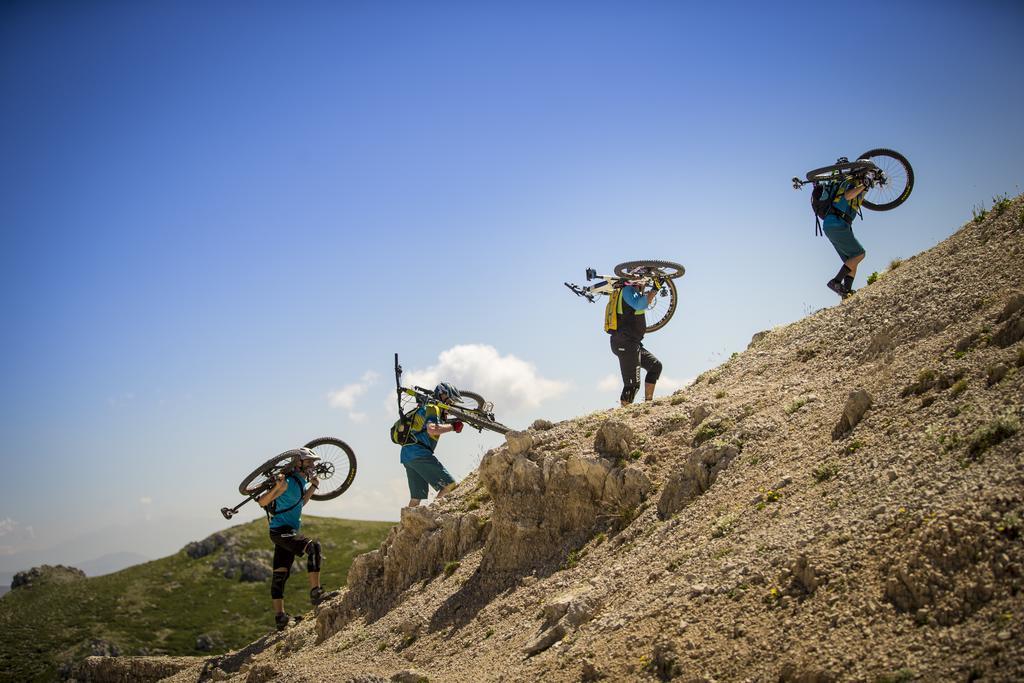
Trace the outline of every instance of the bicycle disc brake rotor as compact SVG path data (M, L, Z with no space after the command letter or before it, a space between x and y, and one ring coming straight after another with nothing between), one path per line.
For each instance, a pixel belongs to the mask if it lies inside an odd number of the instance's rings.
M322 462L316 465L315 470L317 474L317 478L321 480L326 480L331 478L335 472L335 467L333 463L329 462Z

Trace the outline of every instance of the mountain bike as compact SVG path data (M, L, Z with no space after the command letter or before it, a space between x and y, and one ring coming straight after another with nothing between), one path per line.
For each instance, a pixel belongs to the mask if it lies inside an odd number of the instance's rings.
M641 293L650 288L657 289L659 294L645 311L648 321L652 320L651 314L654 314L653 322L648 322L645 332L650 333L663 328L675 313L678 297L676 286L673 280L684 275L686 269L678 263L656 260L641 260L622 263L614 267L614 275L599 275L594 268L586 268L586 281L599 280L591 285L583 286L565 282L564 284L574 293L593 303L598 295L610 295L616 290L631 284ZM663 305L661 299L668 299Z
M430 403L438 406L442 412L442 419L449 418L460 421L480 432L486 430L502 434L513 430L495 419L493 404L474 392L460 389L461 399L458 403L454 402L446 403L438 400L433 396L433 391L419 386L403 387L400 380L403 372L396 352L394 362L397 398L399 415L402 420L409 419L421 406Z
M835 164L809 171L805 174L806 180L800 180L797 176L792 179L793 188L798 190L807 184L830 182L846 178L864 181L867 188L862 205L865 208L876 211L888 211L904 203L910 195L914 185L914 172L909 162L902 154L890 149L879 148L867 151L851 162L845 157L840 157Z
M311 450L319 458L314 467L314 476L319 480L319 488L309 499L317 501L331 500L341 495L351 486L357 470L356 457L351 447L342 440L331 437L320 437L305 444L304 448ZM233 508L221 507L221 514L229 520L246 503L259 497L272 488L279 474L287 475L294 470L294 457L300 453L299 449L293 449L284 452L266 461L244 478L237 489L247 498Z

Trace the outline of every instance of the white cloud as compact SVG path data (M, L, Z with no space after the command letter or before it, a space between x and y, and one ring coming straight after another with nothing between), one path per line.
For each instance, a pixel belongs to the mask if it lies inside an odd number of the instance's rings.
M139 499L139 502L143 505L150 505L152 502L152 498L149 496L144 496Z
M564 392L568 387L567 383L541 377L534 365L511 354L502 356L493 346L478 344L466 344L453 347L439 354L438 363L425 369L408 371L403 378L403 386L415 385L431 388L441 381L449 381L458 388L476 392L495 404L499 420L503 411L513 411L523 408L536 408L543 402Z
M616 389L621 389L622 379L618 376L609 372L609 374L603 377L597 384L598 389L605 391L612 391Z
M8 516L5 518L0 520L0 536L4 536L13 533L20 524Z
M358 411L353 410L357 404L357 399L365 394L376 382L379 376L374 371L366 371L359 381L345 385L339 389L330 391L327 396L328 402L331 407L347 409L349 418L356 422L361 422L366 419L366 414Z
M692 377L679 380L672 378L662 374L657 383L657 393L661 395L671 393L679 389L687 387L693 383L696 378Z

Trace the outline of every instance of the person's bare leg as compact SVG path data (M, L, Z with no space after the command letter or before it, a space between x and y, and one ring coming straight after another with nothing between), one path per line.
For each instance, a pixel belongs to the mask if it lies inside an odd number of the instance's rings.
M272 599L272 603L275 614L284 613L284 599Z
M866 254L862 253L860 255L853 257L845 262L845 266L846 265L850 272L850 276L855 278L858 264L864 259Z
M419 505L421 501L420 499L410 499L410 501L407 507L411 507L410 508L419 506Z
M645 383L645 401L652 401L654 396L655 386L657 386L653 383Z
M318 571L316 572L308 572L309 582L310 588L316 588L320 586L320 578L319 580L320 572Z

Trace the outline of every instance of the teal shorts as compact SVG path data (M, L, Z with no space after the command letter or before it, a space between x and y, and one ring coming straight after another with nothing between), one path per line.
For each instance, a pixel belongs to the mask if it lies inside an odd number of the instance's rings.
M823 227L823 232L830 241L843 261L845 262L854 257L864 254L865 250L856 238L853 233L852 227L838 220L834 222L826 218Z
M403 463L406 469L411 499L423 500L427 498L429 493L428 486L433 487L437 492L449 485L455 483L454 479L439 460L433 454L416 458L407 462Z

